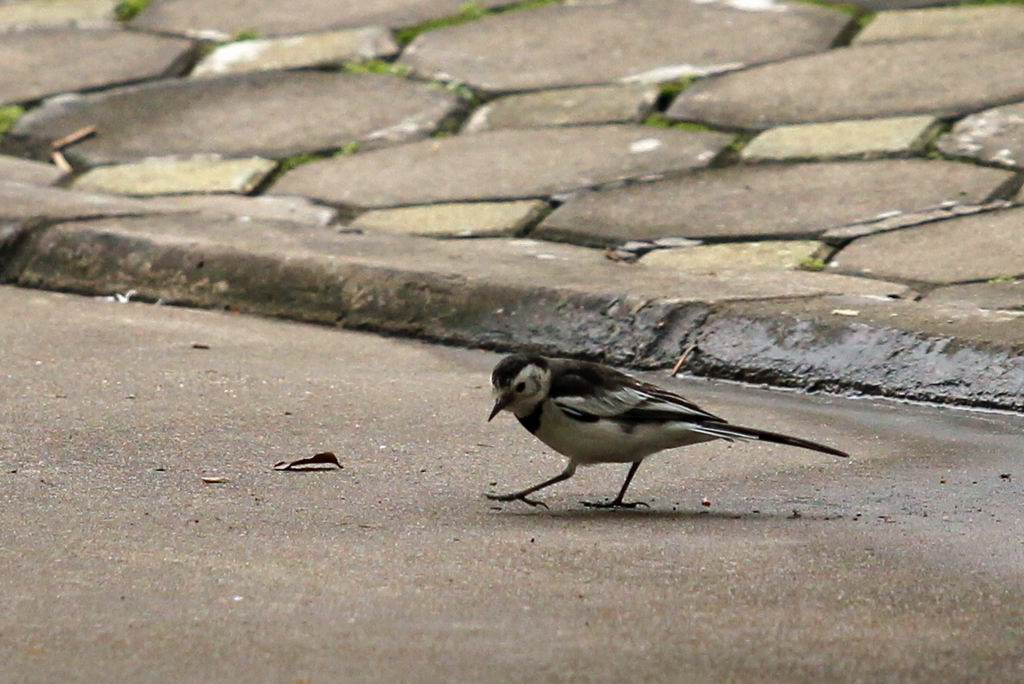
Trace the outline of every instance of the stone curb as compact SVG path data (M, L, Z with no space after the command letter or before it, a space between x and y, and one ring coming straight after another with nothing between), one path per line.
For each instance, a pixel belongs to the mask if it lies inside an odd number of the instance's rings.
M895 302L879 296L824 296L752 301L704 302L525 284L501 277L481 278L463 273L397 268L368 260L298 252L252 251L228 243L104 230L98 221L37 226L0 247L0 281L31 287L90 294L135 291L138 299L188 306L225 309L495 350L530 347L546 353L595 359L637 368L670 368L685 349L692 349L686 370L698 375L832 392L851 392L941 403L1024 411L1024 318L1009 313L930 307L914 302Z
M818 315L801 315L782 304L771 307L740 305L713 312L695 333L697 350L687 370L702 376L835 393L848 393L1024 412L1024 317L1017 319L1015 339L968 339L940 331L941 326L959 324L957 333L979 321L975 313L954 308L934 310L940 314L929 321L913 321L921 329L887 324L878 317L866 320L828 316L843 304L842 300L826 298ZM919 307L917 302L898 303L897 309Z

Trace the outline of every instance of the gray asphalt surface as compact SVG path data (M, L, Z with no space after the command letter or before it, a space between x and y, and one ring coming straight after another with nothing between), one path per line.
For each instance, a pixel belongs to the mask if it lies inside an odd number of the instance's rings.
M732 420L827 441L855 454L850 463L783 447L713 443L653 458L639 472L630 493L651 503L652 509L616 512L583 509L578 500L614 495L626 466L595 467L542 495L551 511L488 502L482 492L524 486L559 472L563 463L506 416L486 424L491 355L253 318L0 288L0 615L0 682L823 682L1016 682L1024 677L1024 529L1021 512L1024 418L879 402L803 396L652 376ZM275 472L273 462L335 451L343 471Z

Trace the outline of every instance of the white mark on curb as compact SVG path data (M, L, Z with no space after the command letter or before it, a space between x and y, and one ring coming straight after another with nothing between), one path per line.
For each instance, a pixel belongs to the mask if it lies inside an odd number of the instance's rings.
M198 29L194 30L188 30L184 33L189 37L199 40L203 40L215 42L222 42L230 40L233 37L229 34L215 29Z
M133 289L123 293L114 293L114 295L108 296L98 296L93 298L100 301L115 302L121 304L129 304L132 298L138 292Z
M492 107L492 105L487 105L474 112L470 119L464 127L464 132L469 133L473 133L481 131L487 128L488 122Z
M700 77L741 68L745 65L741 63L725 63L701 66L689 64L669 65L630 75L619 79L620 83L654 84L689 77Z
M784 12L788 10L787 6L777 3L773 0L727 0L726 4L736 9L756 12L760 11L775 12Z
M419 117L413 116L402 121L402 122L386 128L377 130L367 135L365 139L368 141L383 139L391 141L398 141L403 140L415 134L421 129L422 125Z
M653 138L645 138L634 142L631 144L629 149L631 154L638 154L650 152L655 150L662 146L662 142L660 140Z
M204 59L192 72L193 77L216 75L225 72L238 63L254 62L272 46L269 40L248 40L229 44L217 49Z
M776 3L775 0L690 0L694 4L711 4L717 2L741 11L760 12L783 12L788 11L788 7L784 5Z

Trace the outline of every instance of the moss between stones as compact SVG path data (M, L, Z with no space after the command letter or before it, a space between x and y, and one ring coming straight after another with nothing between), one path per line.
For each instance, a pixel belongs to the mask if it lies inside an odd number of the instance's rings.
M823 271L826 267L826 263L824 259L813 257L807 257L800 262L799 267L801 270L817 272Z
M115 15L118 20L122 22L126 22L132 19L136 16L150 4L151 0L121 0L115 8Z
M813 5L840 12L856 17L858 17L865 12L863 9L855 4L839 2L830 2L827 0L795 0L799 3Z
M327 158L332 155L321 153L306 153L293 156L280 160L276 174L284 174L302 165Z
M398 43L404 46L411 42L418 36L423 33L451 26L455 26L474 21L486 16L489 12L474 2L469 2L461 6L459 13L430 20L397 30L395 34Z
M335 150L323 151L299 154L279 160L277 167L263 185L270 185L282 176L300 166L314 162L335 157L348 156L355 154L359 151L361 144L357 141L352 141Z
M665 83L659 84L659 92L655 104L656 111L665 111L679 95L695 81L696 77L686 77Z
M396 76L404 78L409 76L411 72L411 68L405 65L385 61L377 59L371 59L362 61L345 63L342 68L348 73L361 74L380 74Z
M219 41L202 41L195 50L195 58L196 64L219 48L234 43L261 39L263 36L259 31L252 29L246 29L239 32L227 40Z
M342 65L341 69L346 72L356 74L370 74L395 76L401 78L409 78L413 73L412 68L404 64L378 59L370 59L351 62L347 62ZM473 107L480 104L481 100L469 86L459 81L437 81L429 82L433 88L448 90Z
M452 92L458 97L472 107L479 105L482 100L469 86L462 82L458 81L452 81L448 82L440 81L433 81L432 86Z
M557 3L560 0L528 0L499 8L491 9L482 8L477 2L468 2L462 5L458 13L433 19L400 29L395 32L396 39L400 45L404 46L410 43L421 34L427 32L468 23L492 15L521 10L533 9Z
M876 12L865 12L857 17L857 22L859 30L864 28L873 21L877 14Z
M741 132L730 142L726 149L728 153L738 159L740 151L758 134L751 132Z
M15 105L0 107L0 139L14 126L17 121L25 112L24 108Z
M694 131L712 131L713 129L703 124L692 122L679 122L668 119L664 114L654 114L648 117L643 121L643 125L660 128Z
M858 5L841 2L830 2L827 0L794 0L803 4L813 5L847 14L853 17L856 21L858 29L862 29L874 19L876 13L866 10Z
M241 30L233 36L229 42L230 43L247 41L259 39L263 37L259 31L253 29Z

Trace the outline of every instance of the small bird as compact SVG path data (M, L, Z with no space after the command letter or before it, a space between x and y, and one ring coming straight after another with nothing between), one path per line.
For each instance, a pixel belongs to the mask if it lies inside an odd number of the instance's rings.
M486 494L487 498L497 501L521 501L532 506L547 506L529 497L533 493L572 477L578 466L602 463L631 463L630 469L617 497L609 502L582 502L587 506L597 508L632 508L645 503L624 501L625 494L642 460L660 451L718 439L759 441L799 447L846 458L848 454L831 447L802 439L768 431L734 425L674 393L601 364L524 354L513 354L502 359L492 371L491 382L495 402L488 421L504 410L512 412L523 426L541 441L568 459L567 467L559 474L537 485L506 494Z

